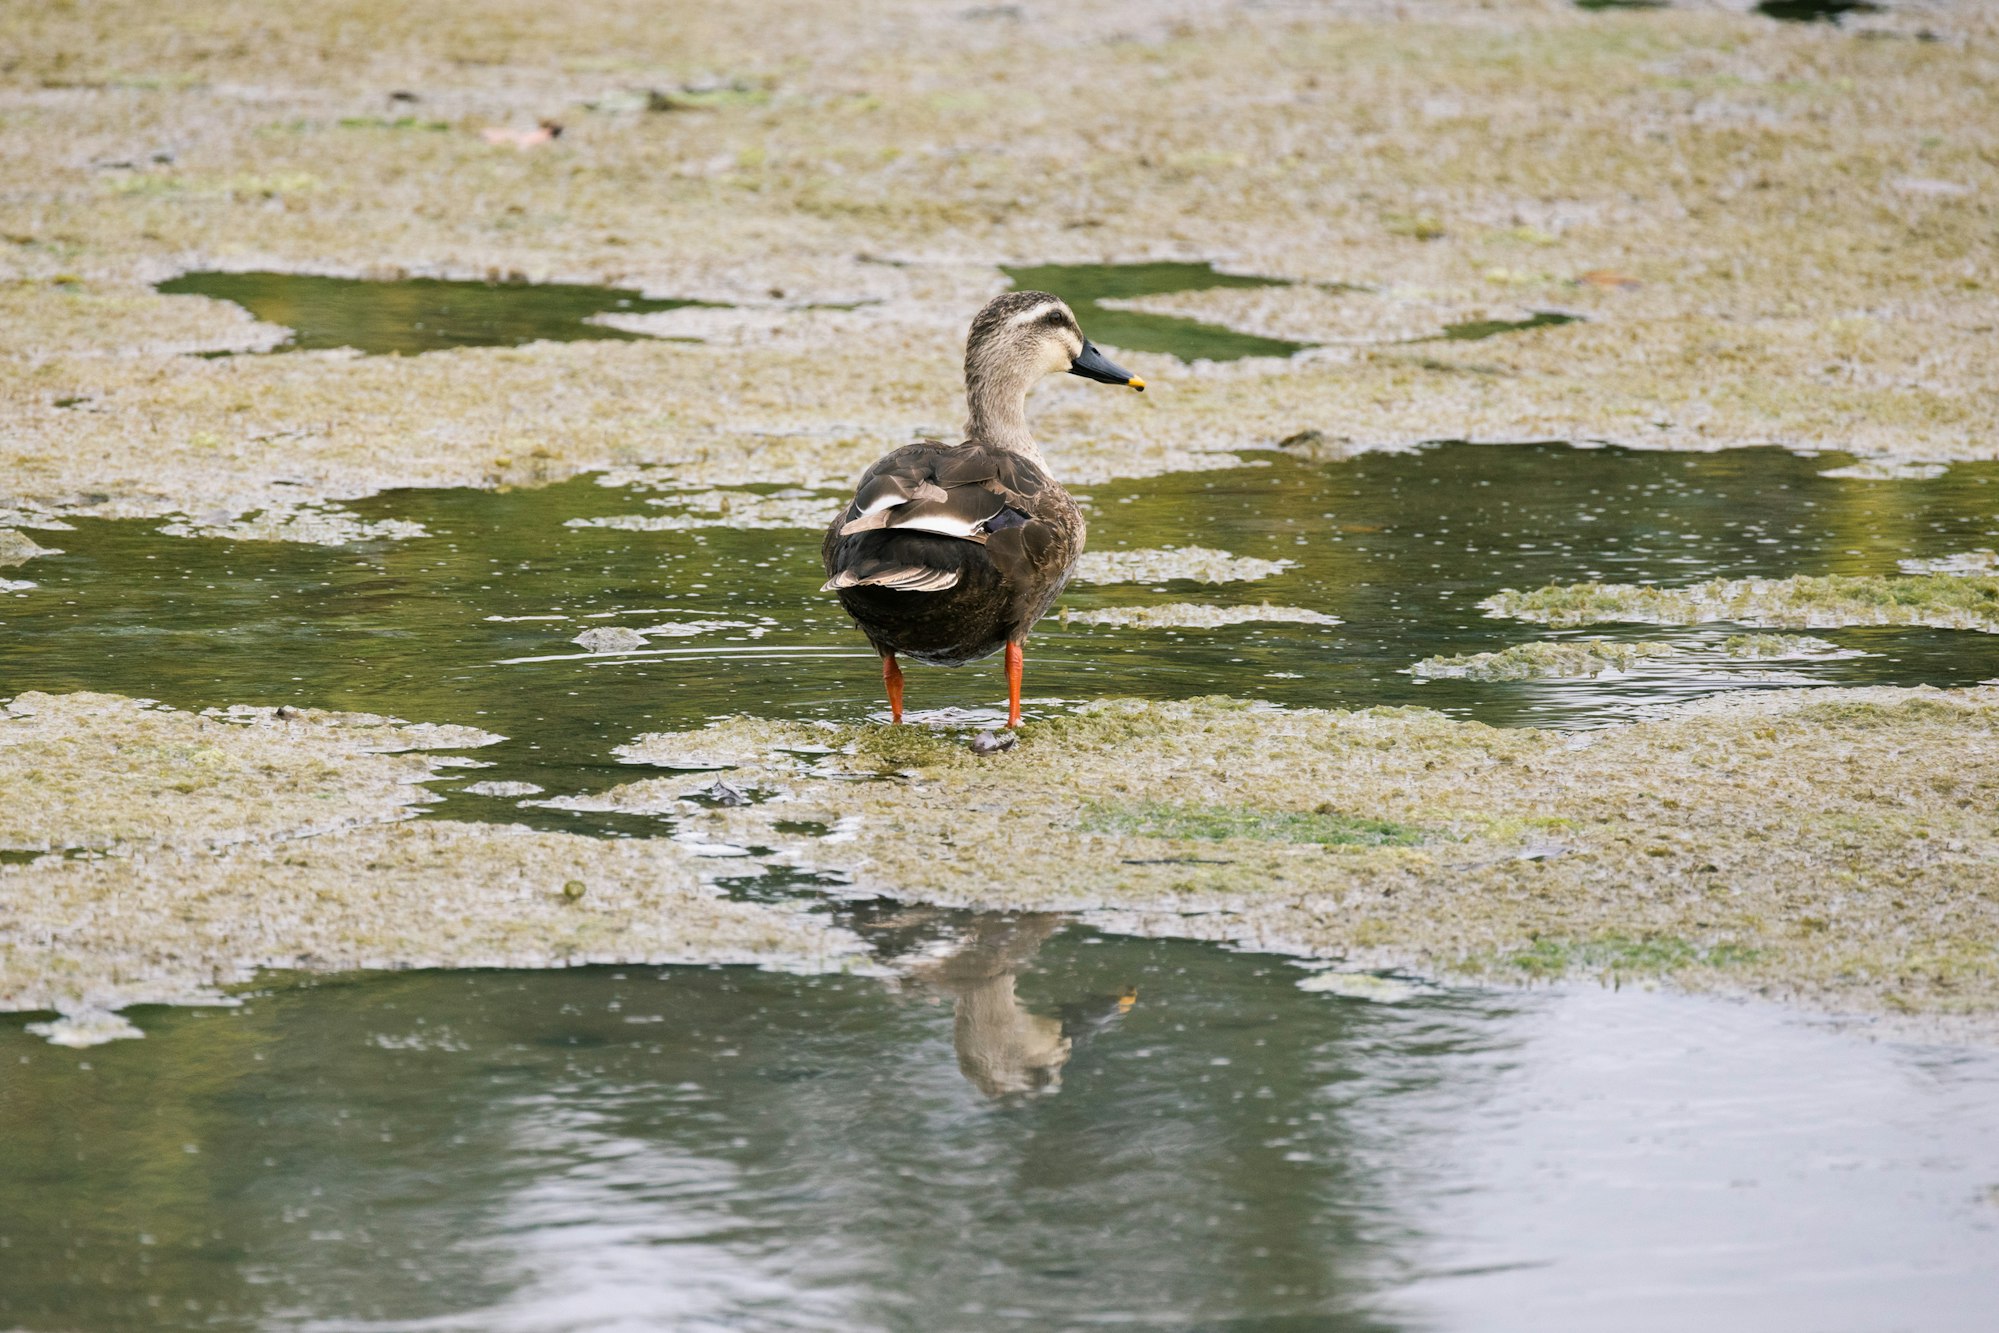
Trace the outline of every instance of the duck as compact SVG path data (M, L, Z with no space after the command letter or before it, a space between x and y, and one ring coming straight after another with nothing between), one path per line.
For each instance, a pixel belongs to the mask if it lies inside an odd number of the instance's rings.
M1027 426L1026 397L1043 377L1061 372L1142 391L1145 381L1114 363L1085 338L1070 306L1050 292L1020 291L1002 294L983 307L971 322L963 363L969 417L964 441L953 445L927 439L890 451L861 474L852 499L830 524L822 546L826 592L833 592L879 654L892 724L902 723L904 678L899 659L953 669L1004 651L1009 732L1020 728L1025 639L1060 594L1085 546L1086 524L1074 499L1053 477Z

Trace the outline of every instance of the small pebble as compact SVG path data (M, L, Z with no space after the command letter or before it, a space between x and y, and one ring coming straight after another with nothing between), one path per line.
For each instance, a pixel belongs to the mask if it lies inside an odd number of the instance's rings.
M583 881L574 879L565 882L561 891L563 898L572 903L579 901L585 895L586 887Z
M1012 749L1018 740L1016 734L1011 731L986 731L977 735L971 742L971 748L974 753L984 755L1000 753Z

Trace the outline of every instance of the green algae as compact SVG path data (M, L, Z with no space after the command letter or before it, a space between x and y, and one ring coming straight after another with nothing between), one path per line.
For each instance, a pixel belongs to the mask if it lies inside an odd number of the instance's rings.
M1999 578L1974 574L1893 577L1874 575L1795 576L1788 578L1715 579L1684 588L1598 583L1551 585L1528 592L1507 588L1479 603L1488 613L1566 628L1609 621L1685 625L1724 622L1779 628L1903 625L1999 633Z
M0 710L0 847L19 852L90 852L0 859L0 1009L54 1010L81 1016L134 1004L209 1002L259 968L544 967L589 962L737 962L806 969L843 966L856 941L791 909L729 902L697 880L686 853L667 840L613 840L510 826L410 819L435 798L420 786L457 766L451 757L410 752L490 746L503 739L480 729L307 709L237 706L198 715L105 695L24 693ZM52 1029L51 1038L75 1043L105 1035L85 1021ZM564 891L571 881L587 885L587 903Z
M1084 552L1071 576L1073 581L1096 584L1188 581L1214 584L1241 581L1253 581L1271 577L1297 565L1295 560L1238 556L1226 551L1196 546L1178 548L1094 551Z
M1617 641L1598 638L1531 642L1489 652L1429 657L1406 669L1420 680L1456 679L1481 682L1592 679L1607 673L1625 673L1648 664L1693 664L1822 659L1850 654L1835 644L1811 635L1771 634L1735 634L1714 645L1660 641Z
M1523 643L1492 652L1425 658L1408 669L1413 676L1429 679L1461 679L1477 681L1511 681L1541 679L1586 679L1611 671L1627 671L1644 660L1673 656L1685 650L1678 645L1662 642L1617 642L1602 640Z
M1784 634L1739 634L1726 636L1721 642L1721 651L1730 657L1745 660L1771 660L1820 658L1835 655L1843 651L1835 644L1816 636Z
M1170 603L1156 605L1111 607L1081 611L1063 610L1061 618L1064 624L1150 629L1216 629L1242 624L1268 622L1326 626L1341 624L1339 617L1306 608L1275 606L1266 603L1248 606L1224 606L1190 603Z
M1629 937L1612 933L1583 940L1540 936L1525 948L1495 960L1495 971L1510 971L1534 980L1550 980L1579 975L1602 975L1614 978L1657 976L1688 972L1698 968L1726 968L1747 966L1758 960L1759 951L1728 943L1701 944L1671 936Z
M16 529L0 528L0 568L19 565L37 557L61 554L60 550L43 546Z
M1223 841L1243 839L1329 846L1414 846L1434 837L1428 831L1390 821L1368 818L1327 808L1308 812L1258 810L1238 807L1180 806L1149 803L1126 804L1090 803L1078 827L1087 832L1127 833L1149 838Z
M252 511L225 522L204 522L182 519L162 525L158 531L164 535L195 538L217 538L232 541L291 542L332 547L347 546L362 542L407 540L429 535L421 524L396 519L366 520L335 505L292 505Z
M762 806L704 810L683 831L713 842L768 847L782 863L904 900L995 909L1093 911L1136 928L1441 973L1661 975L1688 987L1754 991L1826 1008L1950 1016L1989 1027L1999 1010L1999 822L1999 690L1875 689L1736 693L1665 712L1652 721L1580 735L1459 723L1427 710L1277 711L1225 700L1154 703L1108 701L1024 729L1015 751L979 759L945 735L892 727L884 760L859 762L834 747L865 745L864 734L736 719L697 732L640 738L625 757L674 759L692 749L735 760L730 779L779 793ZM785 832L778 825L842 829L837 840ZM1952 755L1950 781L1938 783L1935 756ZM857 770L899 779L856 784Z

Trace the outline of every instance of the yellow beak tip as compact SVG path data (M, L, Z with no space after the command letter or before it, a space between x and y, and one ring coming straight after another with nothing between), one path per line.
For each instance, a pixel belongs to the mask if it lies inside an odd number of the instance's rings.
M1127 381L1128 385L1138 391L1142 392L1146 388L1145 383L1141 378L1133 377Z

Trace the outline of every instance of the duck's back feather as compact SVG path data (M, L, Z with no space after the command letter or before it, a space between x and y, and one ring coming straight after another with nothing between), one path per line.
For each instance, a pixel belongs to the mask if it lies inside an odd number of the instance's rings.
M953 666L986 655L1025 633L1054 602L1083 546L1084 526L1073 500L1031 458L975 442L957 446L924 441L892 451L861 476L854 499L831 524L823 548L827 584L880 649Z

